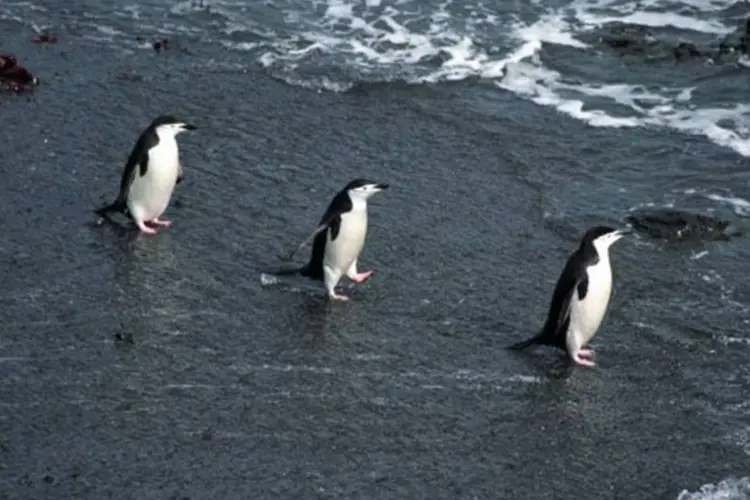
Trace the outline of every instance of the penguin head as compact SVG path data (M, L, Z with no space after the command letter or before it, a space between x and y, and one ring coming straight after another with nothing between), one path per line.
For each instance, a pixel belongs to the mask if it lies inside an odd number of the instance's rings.
M388 184L378 183L364 179L355 179L348 184L344 189L352 199L358 199L367 200L373 195L383 190L388 189L389 185Z
M587 231L582 240L582 244L592 244L599 251L607 251L609 247L625 235L632 231L629 229L617 229L606 226L595 226Z
M161 115L154 120L151 125L158 134L168 134L175 136L180 133L187 130L196 130L195 126L178 119L171 115Z

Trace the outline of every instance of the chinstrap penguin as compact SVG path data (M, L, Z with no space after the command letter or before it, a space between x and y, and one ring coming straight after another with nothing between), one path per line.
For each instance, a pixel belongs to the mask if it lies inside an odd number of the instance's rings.
M350 297L336 293L335 288L342 277L346 276L355 282L362 283L372 276L373 270L358 272L357 266L358 259L364 245L368 225L367 200L373 195L388 188L387 184L377 183L364 179L355 179L347 184L331 201L317 228L295 249L283 259L288 261L305 245L314 239L311 258L303 268L277 272L277 275L298 273L306 277L324 282L329 298L344 301Z
M147 234L156 234L155 226L171 226L171 221L160 218L168 206L175 186L182 180L182 167L179 160L179 151L176 136L183 131L196 129L196 127L167 114L158 117L142 132L129 156L122 175L119 194L113 203L94 211L105 219L109 213L120 212L132 219L141 231Z
M590 358L594 351L584 348L596 333L605 315L611 294L612 284L612 274L609 255L609 247L630 231L629 229L615 229L603 226L597 226L588 230L583 237L577 250L570 256L564 269L557 282L549 308L547 319L541 332L534 337L508 347L510 349L522 349L535 344L555 346L565 351L574 363L592 368L595 364Z

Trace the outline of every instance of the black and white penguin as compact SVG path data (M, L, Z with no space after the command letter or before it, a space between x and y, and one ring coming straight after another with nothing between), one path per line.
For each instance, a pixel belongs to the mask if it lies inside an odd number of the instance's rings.
M612 283L612 273L609 255L609 247L630 231L629 229L615 229L603 226L597 226L588 230L583 237L577 250L570 256L564 269L557 282L550 305L547 319L541 332L533 338L511 345L508 349L522 349L535 344L554 346L564 350L575 364L590 367L596 366L590 358L594 351L584 348L596 333L605 315L611 295Z
M312 253L308 264L300 269L279 272L275 274L299 274L315 280L323 281L330 299L348 301L348 296L336 293L335 288L344 275L358 283L362 283L372 276L373 270L358 272L357 265L359 256L364 246L368 223L367 200L375 194L388 188L387 184L377 183L364 179L355 179L347 184L331 201L316 230L285 258L289 261L296 252L314 238Z
M155 226L170 226L172 222L159 218L165 211L169 204L175 185L182 180L182 169L179 159L179 151L176 136L185 130L195 130L196 127L167 114L156 118L141 134L131 152L122 175L119 194L113 203L94 211L105 219L109 213L120 212L131 218L142 232L149 234L156 234Z

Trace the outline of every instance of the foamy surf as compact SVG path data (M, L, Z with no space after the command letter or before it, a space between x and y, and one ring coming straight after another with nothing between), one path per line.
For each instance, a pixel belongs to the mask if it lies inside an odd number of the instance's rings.
M750 346L750 338L742 338L738 337L726 336L722 335L717 337L717 340L724 345L739 345Z
M545 47L558 46L587 58L617 57L591 41L591 32L613 23L630 23L656 30L679 30L689 41L691 34L718 39L734 31L738 21L722 18L734 2L722 0L707 2L689 0L667 3L661 1L575 0L554 8L545 7L543 2L522 6L510 3L448 0L442 2L326 0L316 6L282 2L279 7L284 13L285 25L283 33L256 24L242 15L235 2L217 2L236 34L238 24L269 41L248 43L222 40L227 47L254 52L257 62L271 74L293 85L337 92L347 91L360 82L403 81L416 84L458 81L473 78L494 80L501 89L595 127L623 128L660 127L702 137L745 156L750 156L750 105L742 102L701 103L693 95L701 91L699 83L675 81L673 85L649 85L613 80L609 72L586 78L553 68L544 62Z
M271 286L280 283L280 279L272 274L262 273L260 275L260 282L262 287Z
M602 45L596 34L612 25L637 25L672 40L680 39L717 46L720 40L738 27L744 15L733 0L674 0L577 0L527 3L473 0L323 0L309 3L278 0L272 10L235 0L213 0L210 4L182 1L170 7L169 22L150 26L147 21L155 17L147 6L115 6L113 14L125 24L85 15L79 22L84 37L130 49L150 49L146 44L138 44L127 27L136 19L141 30L206 37L206 18L219 34L217 42L232 50L246 53L268 73L292 85L343 93L360 83L405 82L414 84L447 82L478 78L495 82L500 89L595 127L620 128L665 128L706 139L750 158L750 107L743 94L733 97L704 88L710 77L697 80L676 68L659 67L661 81L643 82L624 71L603 70L608 63L617 66L620 56ZM0 7L0 19L44 19L43 13L34 10L33 2L11 0ZM744 56L724 66L741 72L749 63ZM579 66L602 64L601 72ZM561 60L546 61L552 51Z
M750 496L750 477L744 477L739 479L734 478L730 478L723 480L716 484L704 484L696 491L683 490L677 497L677 500L747 500Z
M712 200L730 205L734 213L739 216L744 217L750 216L750 201L740 197L719 195L719 194L710 193L705 196Z

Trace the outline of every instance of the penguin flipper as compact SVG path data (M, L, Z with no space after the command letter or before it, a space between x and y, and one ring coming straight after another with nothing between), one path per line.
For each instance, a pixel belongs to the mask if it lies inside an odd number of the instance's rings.
M120 182L120 189L116 200L112 203L94 210L95 213L104 218L108 218L108 214L113 213L122 213L129 217L130 216L127 206L127 199L131 185L140 168L140 176L146 173L148 162L148 148L153 145L153 141L147 139L146 135L142 134L130 154L126 163ZM180 167L179 176L182 172Z
M328 206L317 227L305 240L288 254L280 256L281 260L291 260L295 254L307 244L315 239L321 232L330 227L332 231L331 238L333 240L337 237L340 227L340 218L343 213L352 209L352 203L348 196L342 192L335 196ZM319 244L316 241L316 246Z
M109 208L109 211L120 211L124 213L127 206L126 201L128 197L131 186L136 176L144 176L148 168L149 155L148 151L158 143L159 140L144 132L139 138L129 156L122 174L118 196L115 202L111 205L104 208ZM182 177L182 171L181 166L178 172L178 177Z
M295 248L289 252L285 254L280 255L279 258L284 261L290 261L298 251L299 251L306 245L314 239L319 233L327 228L327 223L319 225L304 241L303 241Z
M332 220L336 218L339 214L334 214L333 216L327 219L322 221L320 225L303 241L295 248L286 254L281 255L280 259L284 261L290 261L296 253L309 243L314 240L316 236L328 228Z

